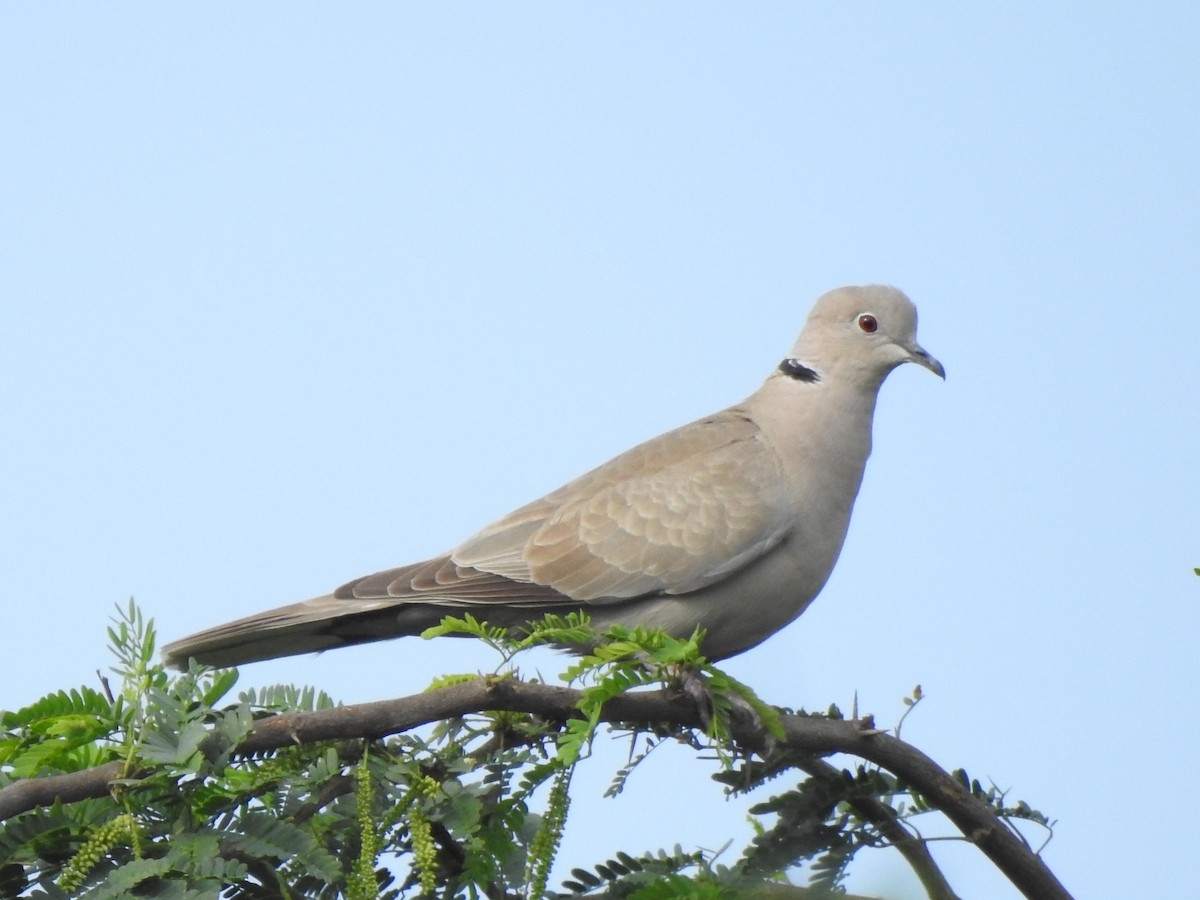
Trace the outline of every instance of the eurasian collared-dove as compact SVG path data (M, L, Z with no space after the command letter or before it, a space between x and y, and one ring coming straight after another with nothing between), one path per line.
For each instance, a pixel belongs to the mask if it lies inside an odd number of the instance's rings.
M916 309L903 293L888 286L838 288L818 298L796 343L762 386L742 403L649 440L485 528L443 556L360 578L325 596L251 616L182 639L164 648L165 662L183 667L191 656L206 664L226 666L418 633L449 615L467 612L494 625L518 626L547 612L585 611L599 630L614 624L657 626L685 638L699 625L708 632L701 648L710 659L722 659L751 648L798 617L824 585L840 552L871 445L872 421L878 390L891 369L912 361L945 378L943 366L916 343Z

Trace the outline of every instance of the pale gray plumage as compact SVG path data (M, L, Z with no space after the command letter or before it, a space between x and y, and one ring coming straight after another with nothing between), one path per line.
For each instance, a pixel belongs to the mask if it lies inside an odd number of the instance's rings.
M185 667L190 656L211 665L231 665L416 633L464 610L495 625L517 626L546 612L586 611L599 629L615 623L655 626L686 637L699 625L707 630L704 652L717 660L753 647L800 615L825 584L842 546L871 445L871 425L878 390L890 370L912 361L944 377L943 367L916 343L916 309L900 291L884 286L844 287L820 296L788 357L746 401L641 444L542 498L488 526L442 557L360 578L328 595L219 626L166 646L166 662Z

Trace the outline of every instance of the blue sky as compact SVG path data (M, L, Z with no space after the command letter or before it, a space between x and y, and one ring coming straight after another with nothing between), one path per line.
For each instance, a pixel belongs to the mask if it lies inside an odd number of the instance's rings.
M1200 577L1200 396L1200 216L1200 12L1194 4L688 4L527 5L257 4L187 6L10 4L0 10L0 286L0 407L5 427L0 564L6 632L1 708L95 679L113 606L134 595L166 638L326 591L353 577L441 552L492 519L643 439L743 398L787 351L815 295L840 284L879 281L903 287L921 308L920 341L948 367L946 384L907 366L885 384L876 421L876 446L840 565L817 603L790 628L728 665L770 702L813 708L853 703L890 725L915 683L928 694L903 734L940 762L992 780L1059 820L1045 859L1078 897L1181 896L1190 891ZM725 801L684 749L663 748L615 802L599 795L626 748L608 746L582 778L562 862L573 866L615 851L744 842L746 801ZM492 666L480 647L412 640L247 667L242 683L310 682L349 702L412 693L438 673ZM961 894L986 900L1017 895L970 846L947 843L935 849ZM899 859L880 853L851 887L892 897L919 896Z

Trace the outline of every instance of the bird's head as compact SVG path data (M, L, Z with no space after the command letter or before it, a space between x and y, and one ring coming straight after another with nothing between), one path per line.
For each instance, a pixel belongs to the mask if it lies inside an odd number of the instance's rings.
M822 295L813 306L805 326L779 371L801 380L817 381L830 376L850 378L867 386L877 386L895 367L908 362L916 363L945 379L945 368L916 341L917 314L915 306L900 290L887 286L867 285L842 287Z

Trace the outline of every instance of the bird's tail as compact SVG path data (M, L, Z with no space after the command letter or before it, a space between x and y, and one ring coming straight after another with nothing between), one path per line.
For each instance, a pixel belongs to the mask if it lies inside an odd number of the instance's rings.
M165 646L162 652L165 665L185 670L192 658L205 665L226 667L420 633L438 623L450 611L443 606L386 599L352 599L326 595L311 600L274 609L193 634Z

